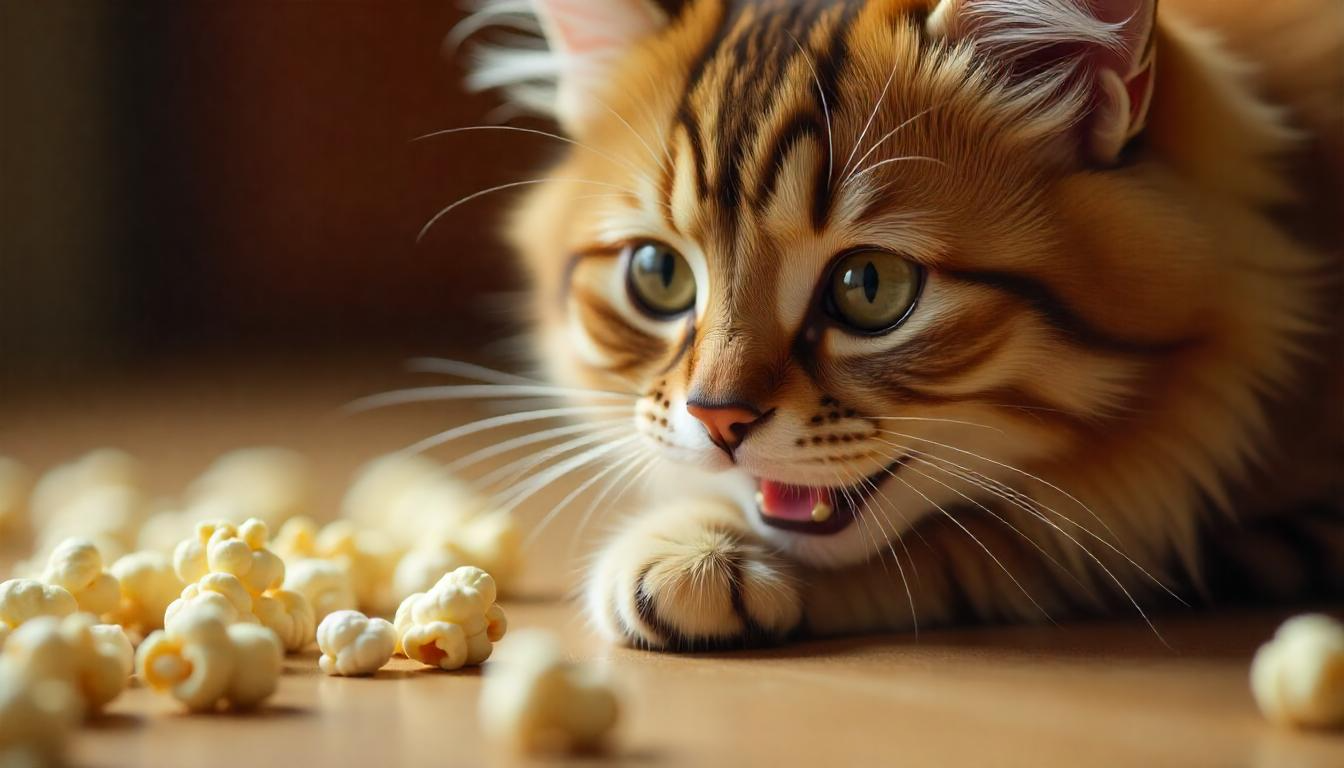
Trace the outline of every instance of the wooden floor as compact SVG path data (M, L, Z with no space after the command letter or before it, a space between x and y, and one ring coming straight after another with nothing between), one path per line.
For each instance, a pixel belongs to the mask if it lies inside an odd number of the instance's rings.
M1084 766L1344 766L1344 734L1296 733L1273 727L1258 717L1246 685L1250 655L1284 616L1268 614L1174 615L1158 620L1166 646L1139 620L1122 620L1064 627L996 628L802 644L769 651L699 655L664 655L607 647L589 633L574 606L562 600L574 537L557 528L536 552L520 598L505 603L513 627L555 628L576 656L610 668L621 689L625 714L615 751L601 760L633 765ZM355 396L410 382L388 361L354 367L310 365L301 372L214 367L141 373L84 387L18 392L0 402L0 451L39 468L100 445L120 445L146 460L156 490L171 494L219 452L244 445L281 444L308 452L321 474L323 510L333 511L350 471L361 461L462 421L462 411L429 406L352 417L338 407ZM480 673L424 671L401 659L374 679L325 678L311 654L290 659L279 693L264 712L247 716L186 716L169 700L142 689L131 689L77 737L72 750L79 766L153 766L343 765L468 766L508 762L476 733L476 706ZM507 637L496 654L508 654Z

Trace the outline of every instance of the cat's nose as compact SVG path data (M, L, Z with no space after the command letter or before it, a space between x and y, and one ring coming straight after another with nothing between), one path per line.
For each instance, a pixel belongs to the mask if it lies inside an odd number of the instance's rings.
M687 411L703 424L711 440L731 457L734 449L743 441L751 428L761 420L762 414L758 409L740 404L720 405L704 405L692 401L687 403Z

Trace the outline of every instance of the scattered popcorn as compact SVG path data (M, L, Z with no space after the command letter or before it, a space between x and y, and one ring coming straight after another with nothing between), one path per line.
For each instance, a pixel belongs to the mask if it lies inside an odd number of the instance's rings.
M359 530L350 520L338 520L327 525L320 532L316 541L316 556L342 564L349 573L359 608L369 613L388 613L395 609L399 601L393 591L393 575L401 552L384 532L374 529Z
M187 489L188 509L197 509L215 500L223 500L246 517L254 517L276 527L289 518L306 513L313 505L313 485L307 460L299 454L288 449L260 447L237 450L220 457ZM238 521L234 514L220 515L213 516Z
M356 608L358 604L349 572L345 566L334 561L314 558L293 562L287 569L283 588L302 594L312 606L315 619L319 622L332 613Z
M3 650L4 658L33 679L55 679L67 682L81 697L88 712L97 712L124 691L131 675L133 653L130 642L121 628L115 625L98 625L91 614L77 613L61 618L42 616L25 623L11 634Z
M4 645L4 640L11 632L32 619L43 616L62 617L75 613L79 607L73 595L62 587L45 584L31 579L13 579L0 584L0 645Z
M456 669L466 665L478 665L490 657L494 642L505 636L507 621L501 608L495 604L496 587L492 576L478 568L465 565L444 576L427 592L410 595L398 608L394 623L398 641L397 650L413 660L446 670Z
M372 675L389 661L396 646L396 633L392 624L381 618L368 618L364 614L351 610L342 610L331 613L323 619L317 630L317 643L323 655L319 658L319 668L328 675L341 676Z
M142 524L136 538L136 547L142 551L146 550L166 553L171 555L180 542L192 536L196 526L199 521L181 512L173 510L160 510L148 516Z
M254 605L253 597L239 579L231 574L213 573L204 575L198 582L186 586L178 599L172 602L166 609L163 621L166 629L180 615L199 609L208 609L226 623L256 623L257 619L253 611Z
M100 485L86 488L69 498L65 505L46 514L39 531L35 549L41 563L65 539L75 537L91 540L107 560L113 560L134 549L138 541L139 528L148 511L148 503L139 488L121 485Z
M618 718L618 702L605 677L592 668L566 662L556 639L547 633L534 630L517 633L508 643L506 655L487 670L480 699L480 718L483 728L497 741L508 745L521 752L572 752L598 749L606 741Z
M261 624L275 633L285 651L293 653L303 650L314 641L316 622L312 606L303 595L289 590L276 589L254 599L253 611Z
M236 576L253 595L258 595L268 590L278 588L284 579L284 562L267 548L268 532L266 524L254 517L236 527L228 522L210 522L198 524L195 537L183 541L174 552L174 567L180 579L188 583L197 581L207 573L228 573Z
M168 607L181 596L185 586L178 577L168 556L158 551L141 551L122 557L109 569L120 585L120 604L110 617L118 624L141 637L156 629L161 629Z
M13 541L27 533L30 527L26 515L30 486L30 477L26 469L15 460L0 456L0 540Z
M271 541L270 548L288 564L295 561L317 557L317 547L316 543L319 530L317 523L307 516L296 516L285 521Z
M1259 708L1266 718L1282 724L1323 728L1344 726L1344 625L1329 616L1309 614L1292 618L1279 627L1274 637L1256 652L1251 669L1251 688Z
M452 541L445 541L437 544L416 548L405 554L398 563L394 573L393 584L394 594L403 599L412 594L426 592L447 574L459 567L471 564L467 554Z
M70 684L64 680L35 678L27 674L15 664L0 657L0 765L29 768L63 765L65 748L71 731L78 723L81 716L81 702Z
M464 484L451 476L439 465L423 456L395 453L375 460L359 470L343 501L344 517L364 527L386 531L395 545L408 551L427 539L440 540L458 528L464 521L483 511L483 502Z
M43 475L33 490L30 508L35 522L40 527L46 522L64 514L64 510L78 497L88 491L105 487L113 487L137 489L141 487L141 470L135 459L125 452L115 449L105 448L93 451L73 461L55 468Z
M120 603L120 586L116 577L103 570L103 557L93 542L78 538L67 538L53 550L41 580L47 583L64 588L74 596L81 611L100 616L116 609Z
M139 648L136 657L136 670L143 682L155 690L166 691L193 711L210 711L225 705L238 709L251 709L271 696L277 687L283 661L283 648L274 633L259 625L229 624L211 609L194 609L182 612L166 629L153 632Z

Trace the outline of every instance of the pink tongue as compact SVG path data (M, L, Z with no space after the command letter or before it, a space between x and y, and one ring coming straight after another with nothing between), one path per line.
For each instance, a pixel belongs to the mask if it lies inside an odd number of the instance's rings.
M794 521L811 521L813 509L819 501L834 506L832 489L789 485L762 479L760 483L761 501L761 512L767 516Z

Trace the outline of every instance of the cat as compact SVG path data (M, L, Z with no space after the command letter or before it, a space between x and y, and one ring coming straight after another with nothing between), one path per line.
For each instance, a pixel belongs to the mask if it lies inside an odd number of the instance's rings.
M529 272L537 355L611 438L586 456L610 462L607 488L647 477L650 490L591 562L583 599L594 623L609 638L647 648L681 650L773 643L796 637L907 630L967 621L1029 622L1116 611L1147 619L1154 607L1217 601L1227 588L1278 598L1341 593L1344 529L1338 518L1344 402L1340 365L1338 194L1344 150L1344 14L1329 0L1266 3L1132 0L538 0L486 6L473 21L538 32L545 45L481 46L469 83L557 121L565 152L516 207L508 231Z

